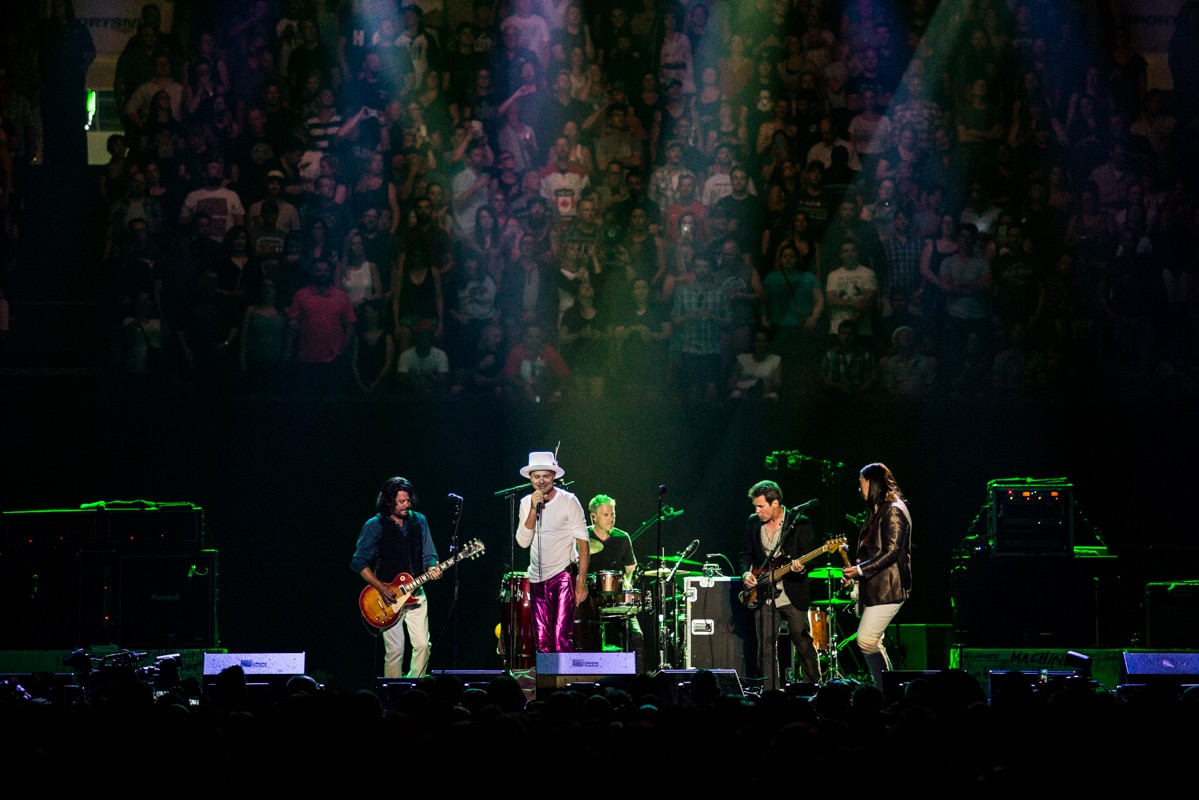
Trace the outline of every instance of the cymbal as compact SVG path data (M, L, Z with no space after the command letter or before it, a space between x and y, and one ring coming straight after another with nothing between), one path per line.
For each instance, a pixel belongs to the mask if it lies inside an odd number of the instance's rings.
M647 577L668 577L671 573L671 569L664 567L659 569L647 570L643 573ZM697 571L680 569L674 572L675 577L688 577L701 574Z
M591 537L588 541L589 554L593 555L598 553L604 549L603 543L597 538Z
M855 601L847 599L834 598L827 600L818 600L810 601L810 605L815 606L846 606L851 604Z
M815 579L842 578L842 567L827 566L813 569L807 570L806 574L811 578Z
M678 556L665 556L663 557L651 556L651 560L659 560L666 563L679 563L696 566L703 566L703 562L686 559L682 559Z

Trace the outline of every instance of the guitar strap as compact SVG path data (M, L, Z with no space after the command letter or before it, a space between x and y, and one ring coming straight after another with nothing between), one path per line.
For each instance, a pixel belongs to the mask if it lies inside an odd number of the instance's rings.
M859 540L858 547L860 549L869 543L869 538L883 510L887 506L880 506L873 514L862 530Z

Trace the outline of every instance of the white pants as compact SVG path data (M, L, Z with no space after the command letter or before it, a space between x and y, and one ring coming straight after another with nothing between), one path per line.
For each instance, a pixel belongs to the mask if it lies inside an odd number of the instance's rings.
M429 634L427 598L422 594L416 596L416 603L405 607L400 620L394 625L383 632L385 648L384 677L392 678L407 677L422 677L426 672L431 652L431 643ZM410 669L406 676L401 674L406 642L411 637L412 653Z
M864 608L859 622L857 643L861 651L865 654L881 653L886 658L886 650L883 644L885 630L900 609L902 603L893 603L870 606Z

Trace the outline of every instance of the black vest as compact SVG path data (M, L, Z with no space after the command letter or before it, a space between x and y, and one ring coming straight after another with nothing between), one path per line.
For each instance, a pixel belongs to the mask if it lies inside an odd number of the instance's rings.
M377 564L374 571L380 578L390 582L401 573L406 573L413 577L417 577L424 572L423 563L422 533L420 525L416 522L417 512L410 512L410 516L402 528L389 516L381 517L382 530L377 547Z

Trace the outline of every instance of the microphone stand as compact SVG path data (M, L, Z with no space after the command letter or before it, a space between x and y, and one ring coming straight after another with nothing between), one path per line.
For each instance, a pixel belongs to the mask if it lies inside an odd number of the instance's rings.
M522 599L514 595L520 591L519 587L509 596L508 611L508 635L504 645L504 652L506 665L510 674L515 670L517 657L516 649L519 641L520 608ZM528 489L530 484L524 483L493 492L493 496L507 499L509 507L510 555L508 562L511 572L515 572L516 532L519 521L517 517L518 512L517 497L519 493ZM505 582L504 591L508 591L507 580L507 573L503 577Z
M660 511L655 517L647 519L641 523L635 531L629 534L630 540L634 542L652 526L657 522L668 520L681 516L685 513L685 509L677 509L665 504L665 506L660 506Z
M510 556L509 565L515 573L516 531L519 524L518 513L517 496L522 492L531 490L529 483L524 483L496 491L493 496L507 498L509 505ZM509 673L514 670L517 657L516 649L519 639L520 604L523 599L512 596L509 603L509 634L505 649ZM564 488L569 487L574 481L555 481L553 485ZM539 531L541 521L539 516L535 534Z
M458 670L458 636L459 632L458 621L458 603L460 594L460 570L454 570L453 600L451 608L452 642L452 654L451 661L453 669ZM451 557L460 551L458 532L464 501L460 496L450 495L456 500L453 515L451 542L449 553Z
M659 671L670 668L669 664L666 660L666 635L665 594L661 571L664 560L664 552L662 542L662 525L664 498L666 486L662 483L658 488L658 510L656 518L657 540L655 551L658 555L658 560L655 578L657 582L655 592L657 600L658 622L658 667ZM675 572L672 570L671 580Z
M684 562L698 547L698 540L694 540L695 547L689 546L680 553L670 571L666 584L673 588L676 574ZM678 661L681 647L682 634L679 630L677 605L673 610L672 626L674 635L673 646L673 658ZM679 661L680 667L686 662ZM661 562L658 567L661 568Z
M778 543L773 551L765 555L764 574L770 579L770 615L769 642L762 641L759 646L763 648L769 647L771 672L770 676L762 675L775 688L782 688L778 684L782 683L779 659L778 642L779 638L777 602L778 598L778 582L773 580L774 560L780 554L785 553L784 545L793 528L803 515L801 509L813 505L810 501L785 511L784 523L781 527Z

